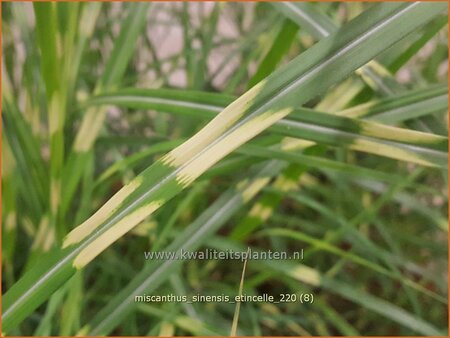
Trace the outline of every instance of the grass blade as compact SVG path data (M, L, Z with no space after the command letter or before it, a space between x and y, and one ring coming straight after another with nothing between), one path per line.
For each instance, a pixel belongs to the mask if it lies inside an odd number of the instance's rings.
M230 336L235 338L237 331L238 324L239 318L241 301L237 301L233 318L232 327L231 326ZM239 297L242 296L243 292L245 273L248 259L246 259L243 266L242 273L240 281L239 289L238 293ZM247 256L250 252L250 249L247 250Z
M327 114L304 108L291 111L291 117L282 119L267 129L285 136L295 137L333 146L346 147L356 150L430 166L447 167L447 138L441 136L392 127L373 122L365 121ZM196 92L189 92L193 100L186 101L181 92L166 90L126 90L94 98L86 104L114 104L127 107L152 109L156 109L168 112L191 115L195 109L204 114L195 116L213 116L222 109L220 104L231 99L227 96L215 95L206 95ZM368 116L377 121L411 118L411 114L421 115L431 111L438 111L447 106L445 86L424 91L419 95L412 93L383 101L365 104L350 111L344 111L339 115L352 116ZM402 113L409 111L408 116ZM429 94L430 99L425 101Z
M410 3L404 4L383 4L370 9L342 28L339 33L323 40L284 66L236 100L199 132L186 142L165 156L124 187L90 218L66 236L62 250L24 276L5 294L3 306L3 330L7 332L17 325L72 275L87 264L109 246L186 187L210 167L238 147L293 111L292 106L302 104L367 62L383 50L431 19L444 8L446 4Z

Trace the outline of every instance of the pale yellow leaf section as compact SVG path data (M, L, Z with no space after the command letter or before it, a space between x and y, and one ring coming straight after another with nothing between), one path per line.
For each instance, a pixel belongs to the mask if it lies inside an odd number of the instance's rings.
M132 228L131 234L138 236L144 237L148 237L151 230L156 229L157 225L157 222L153 220L150 220L146 222L143 222L137 226L133 229Z
M88 325L86 325L80 329L76 334L75 336L78 337L83 337L87 336L91 329L92 328Z
M306 148L315 145L315 142L310 141L306 140L288 137L286 137L282 139L281 144L281 150L286 151L292 151Z
M244 202L247 202L253 198L263 187L267 185L270 179L266 177L261 177L263 178L257 178L246 187L244 189L242 192L242 198Z
M91 3L91 7L84 7L83 13L81 17L79 28L79 32L81 37L83 38L87 38L91 36L94 29L97 17L99 12L100 6L99 4L97 5Z
M60 32L59 29L56 35L56 46L57 58L59 62L61 62L63 51L63 46L62 37ZM51 3L54 5L54 10L56 15L57 10L55 1Z
M126 198L142 184L142 177L138 177L132 181L128 184L123 187L112 197L95 213L88 219L83 223L70 232L66 237L63 244L63 248L68 246L79 242L90 234L113 214Z
M256 203L252 208L249 213L249 216L258 218L264 221L268 219L271 216L272 212L272 208L264 205L260 203Z
M55 230L53 227L48 233L42 245L42 248L44 252L48 252L52 247L55 242Z
M61 188L61 183L60 179L52 179L51 184L50 195L51 209L52 213L56 213L59 205L60 200Z
M357 118L365 116L369 113L371 109L376 106L379 102L378 100L374 100L367 103L366 103L350 108L336 112L336 115L354 118Z
M292 191L298 188L298 183L297 181L284 176L279 176L281 177L278 177L274 184L275 187L283 191Z
M399 128L385 125L377 123L369 123L362 121L361 122L360 126L363 130L362 134L386 139L394 141L403 142L419 142L425 144L436 144L440 142L445 138L441 136L417 131L413 131L406 129Z
M229 105L203 128L191 138L170 152L162 158L164 164L176 167L182 165L188 161L227 130L231 126L243 116L248 109L253 103L255 98L260 92L266 81L262 81L255 86Z
M149 203L149 204L138 209L125 217L90 243L78 254L73 263L73 266L77 269L81 269L103 251L118 239L136 226L157 209L164 203L164 200L160 200Z
M321 283L321 277L319 273L315 270L306 266L300 265L289 271L289 275L294 278L298 280L314 286L319 286Z
M5 222L5 228L6 232L11 232L15 230L16 228L17 221L17 217L16 212L9 212L7 216Z
M86 113L85 117L84 117L79 131L76 137L74 145L74 150L77 152L87 152L92 146L96 137L102 126L104 121L106 112L105 107L97 107L89 108Z
M362 139L357 139L348 147L351 149L357 150L395 159L400 160L411 162L423 165L428 166L436 167L437 166L433 163L421 158L413 153L403 149L388 145L382 144L368 140Z
M351 77L344 81L333 89L331 89L324 99L314 108L318 111L329 113L333 113L337 110L343 109L356 95L360 91L364 84L361 79Z
M300 185L309 186L313 186L319 184L320 184L319 180L313 176L307 173L303 173L300 178L299 183Z
M55 229L49 227L49 221L48 217L43 217L40 222L38 230L34 238L32 249L33 251L37 250L41 250L45 252L49 251L53 245L55 241Z
M160 337L173 337L175 332L175 328L173 324L169 322L163 321L160 327L159 336Z
M379 91L383 89L389 92L389 88L384 85L382 80L392 77L389 71L380 64L372 60L364 66L360 68L355 71L364 81L367 84L372 88Z
M258 116L248 121L238 128L204 151L193 160L185 165L180 171L177 177L177 181L184 186L187 186L209 168L238 147L260 133L274 123L289 114L294 109L290 108L286 108L275 112L269 111Z

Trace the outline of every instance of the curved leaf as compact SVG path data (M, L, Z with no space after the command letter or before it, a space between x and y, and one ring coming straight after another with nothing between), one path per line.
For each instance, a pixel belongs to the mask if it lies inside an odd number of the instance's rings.
M383 50L435 16L446 5L425 3L397 4L392 3L373 7L332 35L324 39L261 82L232 103L220 114L189 140L166 155L125 186L91 217L72 231L65 239L62 250L53 256L52 264L39 264L31 271L23 276L4 296L3 309L3 329L6 333L18 324L73 274L76 270L81 269L109 246L186 187L210 167L238 147L290 113L294 106L300 105L323 91L371 59Z

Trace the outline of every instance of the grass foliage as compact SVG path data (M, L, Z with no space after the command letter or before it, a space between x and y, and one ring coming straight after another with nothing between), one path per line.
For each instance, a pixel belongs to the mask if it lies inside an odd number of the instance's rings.
M48 3L5 3L2 7L3 56L2 73L2 185L3 331L8 335L247 335L447 335L447 173L448 168L447 3L310 3L300 2L258 3ZM303 260L274 260L220 261L144 260L144 251L210 250L304 251ZM314 294L314 303L135 303L134 295L254 295Z

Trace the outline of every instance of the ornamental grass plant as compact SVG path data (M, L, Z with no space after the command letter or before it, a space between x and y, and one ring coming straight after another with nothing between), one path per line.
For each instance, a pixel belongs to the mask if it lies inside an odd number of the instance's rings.
M186 336L208 335L283 336L361 336L447 335L448 274L448 19L446 2L344 3L277 2L273 3L193 2L12 2L2 4L2 330L5 335ZM172 259L152 253L240 253L241 257ZM287 256L266 258L268 252Z

